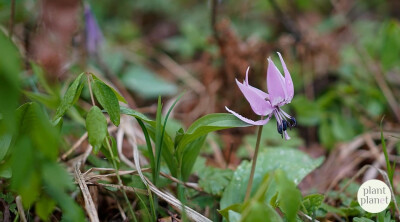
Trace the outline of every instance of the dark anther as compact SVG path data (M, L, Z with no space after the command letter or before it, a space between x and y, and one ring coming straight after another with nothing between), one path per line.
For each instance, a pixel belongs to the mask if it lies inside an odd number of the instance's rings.
M291 127L295 127L297 124L297 122L295 118L293 117L290 118L290 124L289 122L290 126Z
M283 134L282 125L280 125L277 121L277 130L279 134L282 134L282 132Z
M289 123L285 120L282 120L282 127L283 131L286 131Z

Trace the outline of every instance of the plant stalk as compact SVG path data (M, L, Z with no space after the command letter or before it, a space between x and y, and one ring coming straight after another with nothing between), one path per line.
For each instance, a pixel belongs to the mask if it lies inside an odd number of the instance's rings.
M87 78L88 82L89 90L91 98L92 104L94 107L95 105L95 104L92 88L90 78L90 74L88 73L86 73Z
M122 181L120 177L118 168L114 158L113 152L110 144L108 138L106 138L106 143L108 150L110 153L112 161L112 163L115 169L116 175L118 180L118 184L122 187L123 185ZM132 219L136 222L137 222L137 220L135 216L135 214L128 198L126 193L124 189L120 189L128 206L130 214L131 214Z
M249 181L247 187L245 198L245 203L250 197L251 192L252 188L252 185L254 177L255 169L258 155L261 138L262 133L263 125L260 125L258 131L257 139L256 144L255 151L252 160L252 166ZM261 117L261 121L263 118L264 117Z

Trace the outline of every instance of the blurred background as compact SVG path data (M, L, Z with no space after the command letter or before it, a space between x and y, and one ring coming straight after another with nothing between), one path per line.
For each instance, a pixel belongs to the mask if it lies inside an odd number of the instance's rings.
M250 66L250 84L266 91L267 58L271 57L282 71L276 52L281 52L293 79L295 90L293 102L284 109L296 118L299 126L291 133L293 139L285 143L276 132L275 123L267 125L263 138L263 146L287 146L299 148L313 157L326 157L323 165L300 184L301 190L306 193L312 190L324 192L337 186L345 178L352 177L365 163L380 167L386 166L380 148L380 123L383 117L383 130L390 133L387 143L390 161L399 162L400 145L397 140L400 120L400 1L396 0L245 0L239 1L217 0L200 1L176 0L96 1L62 0L0 0L0 28L11 34L25 61L25 70L22 81L25 89L40 92L45 91L37 85L40 79L31 67L30 60L42 66L45 78L49 84L61 88L83 71L89 71L101 76L126 98L130 107L151 116L155 114L157 96L162 95L164 104L170 105L181 91L185 93L172 114L171 125L188 126L196 119L208 113L225 112L225 105L251 119L257 119L235 83L235 77L240 81L245 78L245 70ZM255 126L224 131L211 135L202 154L208 165L235 168L241 160L250 158L255 141ZM81 116L66 122L65 134L77 139L84 130ZM83 92L84 101L79 102L83 108L89 106L90 97L88 92ZM378 172L371 170L364 175L364 179L375 178ZM57 107L57 101L40 98L50 107ZM395 173L395 181L399 181L399 177Z

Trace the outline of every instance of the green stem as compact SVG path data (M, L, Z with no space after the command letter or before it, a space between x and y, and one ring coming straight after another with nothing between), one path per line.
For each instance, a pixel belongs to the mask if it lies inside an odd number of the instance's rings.
M95 106L95 103L93 94L90 78L91 73L90 75L90 73L86 73L87 79L88 80L89 92L91 97L92 105Z
M113 165L116 171L116 175L118 180L119 185L122 187L123 185L122 181L120 177L118 168L117 167L117 163L116 165L114 154L113 154L111 146L109 142L108 138L106 138L106 143L108 150L110 153ZM135 216L134 212L129 200L125 191L121 187L120 191L121 191L128 206L130 214L131 214L132 218L135 222L137 222L137 220Z
M177 184L178 192L178 197L182 204L182 208L181 211L182 211L181 216L183 222L188 221L185 209L185 203L184 190L184 186L180 185L182 184L180 183ZM184 181L182 179L181 167L181 164L179 164L178 171L178 178L180 181Z
M252 166L250 176L248 183L247 190L246 189L245 203L249 198L251 193L253 180L254 178L255 169L258 155L260 142L262 133L263 125L260 125L258 131L257 139L256 144L255 150L252 161ZM263 118L264 117L261 117L261 121Z

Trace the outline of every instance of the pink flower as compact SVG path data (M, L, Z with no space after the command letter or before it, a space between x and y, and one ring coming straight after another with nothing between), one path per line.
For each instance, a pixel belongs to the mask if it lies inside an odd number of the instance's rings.
M257 125L265 125L271 118L273 114L277 121L277 129L280 134L285 137L286 141L290 138L286 131L288 127L290 128L295 126L296 122L295 118L289 115L280 108L282 106L291 102L294 95L293 83L289 72L284 62L280 53L278 52L279 57L283 67L285 77L283 77L281 73L270 58L268 58L269 66L268 64L267 79L268 94L250 85L249 84L248 77L249 67L246 72L246 78L241 84L236 78L236 82L239 88L249 103L253 111L258 115L263 116L267 116L267 118L262 120L254 121L244 117L226 107L226 110L248 124Z

